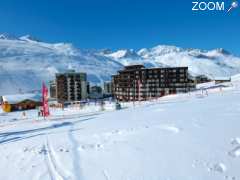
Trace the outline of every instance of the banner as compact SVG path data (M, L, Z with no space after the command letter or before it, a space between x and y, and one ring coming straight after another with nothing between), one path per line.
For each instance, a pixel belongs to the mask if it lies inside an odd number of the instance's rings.
M46 117L50 115L48 103L48 89L45 84L46 83L43 83L42 88L42 102L43 112L43 116Z

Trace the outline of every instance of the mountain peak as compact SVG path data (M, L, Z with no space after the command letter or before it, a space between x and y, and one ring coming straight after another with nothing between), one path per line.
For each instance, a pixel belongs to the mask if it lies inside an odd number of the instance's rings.
M222 48L220 48L216 49L217 52L225 55L229 55L232 54L228 51Z
M115 59L131 58L139 58L138 54L132 49L123 49L119 50L110 54L107 55Z
M0 34L0 39L3 40L14 40L18 39L14 36L7 33L2 33L4 34Z
M30 35L25 35L18 38L21 40L25 41L29 41L42 42L40 40Z

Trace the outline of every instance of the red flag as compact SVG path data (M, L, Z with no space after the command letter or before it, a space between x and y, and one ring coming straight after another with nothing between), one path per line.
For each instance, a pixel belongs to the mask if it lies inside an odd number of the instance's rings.
M48 89L45 85L45 83L43 83L42 88L42 102L43 112L43 116L46 117L50 115L48 103Z

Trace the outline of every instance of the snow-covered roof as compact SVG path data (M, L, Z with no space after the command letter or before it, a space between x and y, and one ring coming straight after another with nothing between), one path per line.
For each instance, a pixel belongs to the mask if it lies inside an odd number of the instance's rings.
M216 85L215 82L216 81L210 81L212 82L201 83L196 85L196 88L199 89L204 89L212 87Z
M3 103L4 102L9 102L7 103L11 104L19 103L26 100L30 100L38 102L42 101L41 100L41 94L29 93L27 94L20 94L8 95L2 96Z
M226 81L231 79L231 77L216 77L213 79L218 80L226 80Z
M240 81L240 74L238 74L233 76L230 78L234 81Z

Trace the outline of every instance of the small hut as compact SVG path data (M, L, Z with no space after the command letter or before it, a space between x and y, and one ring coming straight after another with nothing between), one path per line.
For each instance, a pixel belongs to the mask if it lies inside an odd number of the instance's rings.
M6 112L10 112L22 110L27 110L34 109L37 107L41 106L41 94L40 94L28 93L30 94L25 94L7 95L1 96L0 99L2 106L3 111Z

